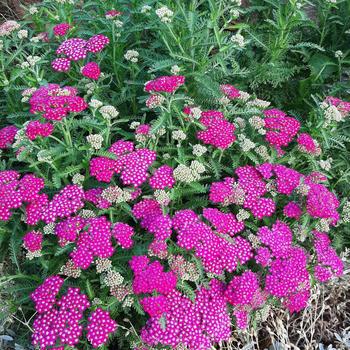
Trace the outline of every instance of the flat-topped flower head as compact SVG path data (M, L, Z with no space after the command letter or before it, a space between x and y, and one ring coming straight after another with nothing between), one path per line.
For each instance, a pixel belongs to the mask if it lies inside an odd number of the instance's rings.
M162 92L173 93L181 86L185 83L185 77L183 76L162 76L150 81L145 84L145 90L148 92Z
M56 36L65 36L71 27L68 23L62 23L55 25L53 28L53 34Z
M99 66L96 62L89 62L83 67L81 71L84 76L86 77L94 80L98 80L101 74L101 72Z

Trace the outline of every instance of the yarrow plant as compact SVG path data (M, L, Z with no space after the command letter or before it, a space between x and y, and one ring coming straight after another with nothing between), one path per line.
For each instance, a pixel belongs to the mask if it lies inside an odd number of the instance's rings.
M238 87L231 75L220 75L216 83L210 84L206 74L226 60L219 55L198 76L194 69L198 59L189 55L176 33L177 10L164 5L154 8L142 5L132 11L126 6L116 9L100 4L94 16L99 16L88 31L74 14L86 11L64 0L52 5L58 18L38 47L46 54L33 67L26 86L16 86L21 115L10 116L0 130L1 167L0 188L1 252L12 255L8 276L0 277L0 283L14 288L13 295L24 304L22 321L15 312L12 317L30 331L26 336L37 349L99 348L115 348L117 340L126 348L137 350L168 349L208 350L230 339L235 328L242 330L259 321L259 315L273 304L295 314L309 306L310 295L315 284L326 283L343 274L343 263L332 243L334 229L349 222L349 204L334 192L330 175L332 161L323 157L328 145L302 118L275 108L271 102L262 100ZM129 45L128 37L133 31L123 33L133 15L156 21L167 34L163 37L165 47L171 48L171 60L150 66L141 37ZM324 128L335 128L349 118L350 103L328 95L315 111ZM250 43L238 32L220 41L221 32L215 27L220 55L235 48L242 50ZM1 37L9 39L21 26L7 22L0 27ZM29 40L42 34L31 28L17 40ZM38 19L40 8L30 12L35 24ZM207 55L217 55L212 47ZM6 50L15 50L5 42ZM204 98L208 89L212 98ZM57 9L68 12L65 17ZM179 45L174 52L170 45Z

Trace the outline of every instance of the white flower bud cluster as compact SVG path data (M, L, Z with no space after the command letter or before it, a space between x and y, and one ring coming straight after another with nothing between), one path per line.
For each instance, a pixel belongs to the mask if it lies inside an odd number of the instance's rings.
M120 187L116 186L111 186L105 189L104 189L101 195L102 198L112 203L115 202L120 202L120 198L124 197L123 196L123 191Z
M190 112L189 117L194 118L192 119L197 119L197 120L201 117L202 113L202 112L201 108L197 107L190 107Z
M131 307L133 304L134 303L134 299L130 296L128 296L128 298L127 296L123 302L122 307L126 308L127 307Z
M41 59L41 57L37 56L31 56L31 55L26 58L26 61L22 62L20 65L21 68L24 69L32 67L34 67L38 61L39 62Z
M235 6L241 6L242 4L242 0L231 0L232 4Z
M121 20L117 19L113 21L114 25L118 28L122 28L124 24ZM121 35L116 35L119 36Z
M194 172L191 168L186 166L187 165L180 164L175 168L173 173L175 180L181 182L190 183L196 181L200 179L200 175L199 174Z
M19 39L24 39L28 37L28 30L19 30L17 34L17 35Z
M251 107L266 108L270 106L271 102L263 100L256 98L252 100L247 102L247 106Z
M230 37L232 38L230 39L232 43L236 44L238 47L243 48L245 46L245 42L244 37L240 34L238 33L236 34Z
M155 12L156 14L160 19L163 23L171 23L173 15L174 15L173 11L172 11L166 6L162 6L162 7L156 10Z
M306 184L302 183L297 186L296 191L297 193L303 196L306 196L308 193L310 189L310 187Z
M102 106L99 110L99 111L103 117L104 118L107 120L109 120L115 118L119 115L119 113L114 106L108 105L104 106Z
M329 221L326 219L321 219L319 220L321 221L317 222L316 227L315 227L317 231L326 232L326 233L330 231Z
M101 195L102 198L112 203L119 203L126 202L131 200L131 194L127 191L124 190L117 186L111 186L105 189L104 189Z
M269 155L267 147L263 145L259 145L261 146L256 147L254 151L265 161L268 161L270 159L270 155Z
M114 287L118 286L122 284L124 280L124 278L120 273L113 270L108 270L106 274L103 279L104 284L109 287Z
M76 185L80 185L84 182L85 178L85 176L79 173L75 174L74 174L72 178L72 183Z
M135 140L140 143L145 143L147 141L148 137L148 135L140 134L136 134L135 136Z
M345 223L350 223L350 200L348 201L344 204L344 206L342 212L342 221Z
M224 106L228 106L226 105L230 104L231 101L230 100L227 96L224 96L219 99L219 103Z
M143 7L142 5L141 12L141 13L145 13L146 14L150 13L150 12L152 9L152 7L148 5L144 5Z
M52 158L50 154L49 154L47 150L40 150L37 154L37 158L39 162L48 162L48 163L52 162Z
M74 264L75 263L71 260L68 260L66 264L62 266L60 270L60 274L64 275L68 277L77 278L79 278L81 274L81 269L76 267Z
M133 121L130 125L130 129L134 130L141 124L139 122Z
M170 202L171 201L170 196L168 192L164 190L155 190L154 192L154 196L156 200L160 205L167 206Z
M55 0L57 3L62 4L74 4L74 0Z
M82 218L87 219L96 217L96 215L92 210L84 209L82 210L81 210L79 214Z
M103 106L103 102L100 101L96 99L91 99L89 103L89 106L92 108L97 109Z
M240 95L239 94L238 99L242 100L242 101L246 102L251 96L248 92L243 91L239 91Z
M139 56L139 52L135 50L129 50L124 54L124 58L128 61L132 62L133 63L137 63L138 61Z
M160 137L166 134L166 128L162 127L163 128L158 129L156 133L158 137Z
M243 152L248 152L256 147L255 143L253 142L248 138L245 135L241 134L238 137L239 141L239 145L242 149Z
M102 300L98 298L95 297L92 301L92 305L96 306L99 305L103 304Z
M270 316L271 310L271 306L269 304L265 303L263 307L257 311L256 316L256 320L260 322L265 322L268 318Z
M233 193L232 196L231 196L224 201L224 205L226 206L231 204L242 205L244 203L246 195L244 189L238 184L240 183L235 182L232 186Z
M190 169L194 172L200 174L204 173L206 170L204 165L200 162L196 160L193 160L190 165Z
M345 116L338 110L336 106L327 104L328 103L324 102L319 106L323 109L324 113L324 116L325 120L324 127L326 127L332 123L333 121L336 122L340 122L344 120Z
M87 142L90 144L91 148L97 150L101 149L102 145L103 139L102 135L98 134L91 134L86 137Z
M199 157L206 153L207 152L207 148L206 147L201 145L202 144L197 144L192 146L192 153L194 156L198 156Z
M112 265L112 261L106 258L97 258L95 262L96 266L96 272L99 274L103 272L109 271L111 269Z
M248 239L250 243L251 243L253 248L256 249L260 247L261 243L261 242L257 236L252 233L251 232L248 236Z
M87 91L87 95L92 95L94 93L95 85L93 82L88 82L90 83L85 84L85 88Z
M250 215L250 213L246 210L244 209L240 209L236 216L236 217L239 222L249 219Z
M29 88L27 89L26 89L21 93L22 97L21 101L25 103L26 102L29 100L30 96L32 96L32 95L36 90L36 88Z
M38 8L34 6L31 6L28 10L29 14L33 15L37 13L38 13Z
M333 161L333 159L331 158L326 159L328 160L320 160L318 163L321 168L322 169L326 171L330 171L332 166L331 165Z
M56 223L50 223L48 224L43 227L43 231L44 235L47 235L54 234L55 224Z
M238 19L240 15L240 14L239 10L235 9L231 9L230 12L231 15L233 19Z
M246 127L246 122L243 118L237 117L234 122L235 126L240 128L243 129Z
M249 123L254 129L258 130L264 127L265 125L265 120L258 116L253 116L249 119Z
M42 255L42 254L40 250L32 252L31 251L27 251L26 256L27 259L32 260L35 258L43 256Z
M152 95L147 101L147 107L151 109L153 109L162 105L165 101L165 97L162 95Z
M345 55L344 54L341 50L339 50L335 51L335 55L334 53L335 58L341 58Z
M178 75L180 73L181 69L178 65L173 65L171 68L171 74L176 75Z
M8 36L14 31L20 28L20 24L18 22L11 20L4 22L0 27L0 37L3 36Z
M186 133L181 130L174 130L172 133L172 138L180 143L184 140L185 140L187 136L186 137Z

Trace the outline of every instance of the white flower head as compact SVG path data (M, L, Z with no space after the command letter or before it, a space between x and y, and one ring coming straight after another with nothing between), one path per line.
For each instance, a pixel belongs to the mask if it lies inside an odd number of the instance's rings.
M166 6L162 6L162 7L158 9L155 11L157 16L158 16L163 23L171 23L173 15L174 15L173 11L171 10Z

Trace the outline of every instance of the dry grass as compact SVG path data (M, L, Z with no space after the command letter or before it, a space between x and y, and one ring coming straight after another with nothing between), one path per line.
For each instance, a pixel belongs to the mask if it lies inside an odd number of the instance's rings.
M312 294L309 306L299 314L291 315L285 310L277 308L271 309L268 318L256 328L251 328L243 332L234 332L231 340L228 344L224 344L218 349L225 350L248 350L252 349L257 350L269 349L274 350L304 350L323 349L328 350L332 349L343 350L350 349L350 266L349 253L349 249L344 255L344 261L346 266L344 276L326 285L318 285L312 290Z

